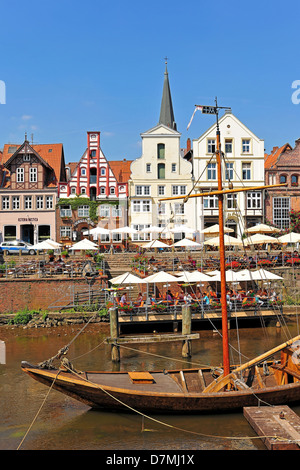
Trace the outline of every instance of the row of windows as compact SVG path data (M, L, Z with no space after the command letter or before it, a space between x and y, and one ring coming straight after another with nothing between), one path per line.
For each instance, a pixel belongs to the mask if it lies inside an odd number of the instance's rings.
M77 187L75 186L71 186L70 191L71 194L73 195L77 194ZM100 189L100 194L106 195L106 188L105 186L101 186ZM113 186L109 188L109 194L115 194L115 186L114 188ZM86 194L86 187L81 187L80 190L80 194ZM92 181L91 183L93 184Z
M35 210L40 209L54 209L54 203L53 196L2 196L2 201L1 206L2 210L27 210L31 209Z
M247 192L246 201L247 209L262 209L262 194L259 192ZM203 205L204 209L218 209L218 196L214 195L214 196L203 197ZM225 198L227 209L235 209L238 207L237 202L237 194L228 194Z
M157 178L160 179L164 179L165 177L165 164L163 163L159 163L157 166ZM151 173L152 171L152 167L151 163L146 163L146 171L147 173ZM171 171L172 173L176 173L177 169L177 167L176 163L171 163Z
M99 209L99 213L100 217L122 217L122 209L117 206L110 207L112 206L108 205L101 205ZM89 205L83 205L78 207L77 212L78 217L89 217L90 207ZM63 217L72 217L72 209L70 205L61 205L60 208L60 216Z
M241 153L244 154L251 154L252 150L251 145L251 139L246 138L242 138L244 139L241 139ZM216 153L216 139L214 138L210 138L212 139L207 139L207 153L212 154ZM232 154L233 152L233 140L234 139L229 138L225 139L225 153L228 154Z
M293 186L298 186L298 175L294 174L295 175L291 175L290 180L290 184ZM288 183L288 177L286 174L282 174L279 176L279 180L280 184L283 184ZM276 184L276 175L275 173L273 174L269 174L269 183L272 184Z
M136 185L135 188L135 195L138 196L151 196L151 186L149 185ZM187 189L186 185L173 185L172 184L171 189L172 196L181 195L186 195L186 191ZM157 190L157 195L161 196L165 195L165 191L166 187L163 185L158 185Z
M24 182L25 180L25 171L24 167L18 167L16 171L16 181L19 182ZM35 167L30 167L29 170L29 182L37 182L38 173L38 169Z
M135 213L140 213L145 212L147 213L152 212L152 205L150 200L134 200L132 203L132 211ZM173 207L174 214L178 215L185 214L184 209L185 205L182 203L175 203ZM166 213L166 204L164 203L160 203L157 207L157 211L158 215L165 215Z
M242 175L241 173L242 180L251 180L252 178L252 170L251 163L242 163ZM207 180L217 180L217 164L215 163L208 163L207 168ZM225 179L228 180L233 180L234 178L234 164L231 162L226 162L225 167Z

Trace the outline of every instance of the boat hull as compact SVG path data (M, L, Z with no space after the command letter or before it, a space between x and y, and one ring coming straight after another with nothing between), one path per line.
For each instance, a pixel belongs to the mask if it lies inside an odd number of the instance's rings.
M117 383L122 384L123 380L128 380L126 372L109 372L86 373L81 377L70 372L59 372L55 370L45 370L22 362L22 369L34 379L71 397L94 409L102 409L108 411L136 412L162 414L187 414L231 412L238 411L247 406L293 404L300 402L300 382L292 383L280 386L268 387L260 390L230 391L211 393L193 393L185 391L176 390L176 383L172 391L151 391L151 385L133 385L126 388L113 385ZM168 375L160 371L161 375ZM159 377L152 373L154 378Z

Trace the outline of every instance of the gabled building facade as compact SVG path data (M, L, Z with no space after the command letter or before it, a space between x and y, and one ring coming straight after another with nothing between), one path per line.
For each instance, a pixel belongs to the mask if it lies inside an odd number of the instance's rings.
M127 225L128 183L131 162L126 160L108 162L100 146L100 131L87 132L87 147L79 162L66 164L67 182L59 185L59 201L57 213L57 239L65 243L79 240L83 238L83 232L96 226L110 229L117 228ZM102 235L102 241L106 241L107 237Z
M48 238L55 239L55 209L57 198L58 187L60 183L66 181L63 144L51 144L31 145L26 138L22 146L9 144L4 145L2 158L3 176L2 183L0 187L0 223L1 241L8 241L18 239L33 244Z
M265 213L267 221L284 230L288 228L290 224L290 214L291 210L300 211L300 139L295 141L295 147L293 148L287 143L280 147L274 147L270 154L265 154L265 180L267 185L278 184L285 183L286 187L269 188L266 192L265 197Z
M142 142L142 156L131 163L131 176L129 182L130 208L129 215L129 222L132 227L140 231L151 226L157 226L171 228L184 224L192 228L194 223L194 201L190 200L184 204L183 199L161 202L160 199L175 196L186 196L192 188L192 165L181 156L180 143L181 134L177 130L174 115L169 83L167 65L164 76L164 82L159 121L153 128L141 134ZM132 236L135 241L143 241L151 239L151 234L140 234ZM177 233L174 238L181 238L183 233Z
M254 187L264 186L264 141L251 132L238 118L228 111L219 119L219 125L221 137L221 149L224 153L224 172L222 176L224 189L229 189L232 183L233 188ZM241 236L247 228L261 222L264 216L263 203L263 190L251 190L228 195L224 199L225 219L226 226L234 230L233 235ZM215 155L216 149L216 124L214 124L202 135L197 139L193 140L193 168L195 180L195 192L207 192L218 189L217 172L217 164ZM197 227L199 231L218 222L218 197L214 195L196 199L197 209Z

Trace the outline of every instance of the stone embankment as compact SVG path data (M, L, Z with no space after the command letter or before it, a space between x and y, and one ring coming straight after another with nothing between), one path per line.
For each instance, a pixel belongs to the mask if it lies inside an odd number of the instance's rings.
M30 320L26 323L14 323L15 318L17 314L0 314L0 326L2 325L23 326L23 328L50 328L54 327L72 325L79 324L94 323L109 324L109 316L99 316L98 312L90 313L50 313L46 315L42 314L34 314Z

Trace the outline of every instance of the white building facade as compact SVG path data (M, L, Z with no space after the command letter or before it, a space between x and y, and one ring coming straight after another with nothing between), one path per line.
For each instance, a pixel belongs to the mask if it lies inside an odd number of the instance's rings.
M219 119L219 124L221 143L221 149L224 154L222 179L224 189L230 189L232 183L233 189L259 187L264 185L264 141L253 133L236 117L230 111L226 111L224 115ZM263 221L264 213L263 190L250 190L228 195L224 197L224 219L226 226L233 229L236 236L241 236L246 229ZM201 136L193 141L193 167L196 184L195 192L206 192L218 189L217 172L217 164L215 155L216 147L216 124L214 124ZM218 222L218 196L208 196L201 198L196 198L197 212L196 227L201 230Z
M129 195L130 199L129 216L129 221L132 227L140 231L145 228L152 226L167 227L162 238L170 237L167 230L183 224L194 229L194 200L183 203L183 198L169 201L160 201L160 199L177 196L186 196L192 188L192 164L184 159L181 155L180 146L180 139L181 135L176 129L169 87L167 67L166 67L160 117L158 125L141 134L142 142L142 156L131 163L131 176L129 182ZM144 241L152 239L154 234L140 234L132 236L135 241ZM174 236L175 240L187 235L183 232L177 232Z

